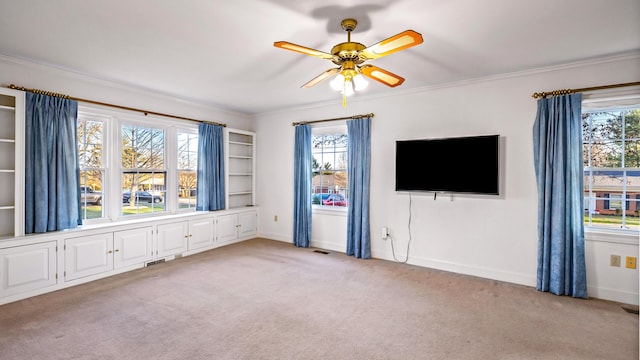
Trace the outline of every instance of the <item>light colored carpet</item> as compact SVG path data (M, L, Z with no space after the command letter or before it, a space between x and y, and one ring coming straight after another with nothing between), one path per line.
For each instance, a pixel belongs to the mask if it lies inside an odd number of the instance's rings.
M0 306L0 359L383 359L638 359L638 316L624 311L618 303L596 300L581 300L538 292L531 288L379 260L360 260L337 253L321 254L275 241L256 239L22 301Z

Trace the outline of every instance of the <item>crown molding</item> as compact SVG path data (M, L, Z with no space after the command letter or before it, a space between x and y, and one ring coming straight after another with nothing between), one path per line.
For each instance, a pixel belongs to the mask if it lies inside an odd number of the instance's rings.
M188 106L192 106L216 112L222 115L227 115L237 117L244 119L252 119L251 114L236 111L226 108L221 104L199 101L194 99L186 98L165 92L162 92L145 87L87 73L63 67L49 63L8 55L0 53L0 62L10 63L25 67L32 68L36 70L66 76L82 82L93 84L117 90L121 90L134 93L138 95L162 101L169 101ZM19 79L14 82L18 85L26 87L26 84L19 83ZM44 89L42 90L61 91L58 89ZM71 96L82 97L81 95L69 94Z

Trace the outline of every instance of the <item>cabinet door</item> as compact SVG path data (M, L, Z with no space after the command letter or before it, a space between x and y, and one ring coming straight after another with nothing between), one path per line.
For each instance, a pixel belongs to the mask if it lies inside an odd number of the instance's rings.
M113 233L108 233L84 237L65 239L65 281L73 280L111 270L113 269Z
M45 243L21 246L0 250L0 297L12 295L57 284L56 273L56 241Z
M143 263L151 258L153 254L152 253L152 226L143 228L117 232L114 233L114 268L117 268L136 264Z
M238 231L238 238L247 238L257 235L257 211L250 211L248 212L243 212L238 214L238 224L239 222Z
M222 215L217 217L216 226L216 243L224 243L236 240L238 231L237 226L237 214L230 214L228 215Z
M197 220L190 220L188 226L189 232L188 245L188 249L191 250L207 246L213 245L213 218Z
M188 227L187 222L179 222L177 223L158 225L158 256L166 256L178 254L187 251Z

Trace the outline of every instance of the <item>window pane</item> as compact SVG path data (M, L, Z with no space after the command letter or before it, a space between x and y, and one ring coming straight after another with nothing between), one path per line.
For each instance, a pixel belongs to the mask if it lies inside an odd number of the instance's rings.
M122 125L122 166L129 169L133 168L156 169L163 169L164 165L164 131L150 128Z
M625 140L625 152L624 167L629 168L640 168L640 140Z
M78 120L77 134L78 144L78 155L80 171L80 187L81 215L84 220L90 219L103 218L105 211L103 207L103 183L104 179L103 158L103 145L104 123L101 121L88 119L81 114Z
M122 197L123 207L122 214L126 216L131 215L153 213L165 211L165 203L164 201L166 193L165 182L166 174L163 172L132 172L128 173L123 173L122 180Z
M88 171L84 170L80 172L80 186L81 210L83 219L91 219L104 217L102 186L103 182L103 172L99 170Z
M592 144L591 155L591 167L622 167L622 141L599 141Z
M633 138L636 139L640 139L640 109L636 109L632 110L624 112L625 122L625 138L629 139Z
M178 132L178 157L177 161L178 169L178 209L195 209L196 203L197 166L198 135L194 133Z
M615 171L593 171L592 174L593 187L593 191L621 192L623 183L624 182L623 171Z
M178 178L179 194L178 192L179 209L191 208L195 208L196 202L196 171L178 171Z
M589 114L591 122L591 133L592 139L597 140L618 139L622 139L622 118L620 112L599 112Z

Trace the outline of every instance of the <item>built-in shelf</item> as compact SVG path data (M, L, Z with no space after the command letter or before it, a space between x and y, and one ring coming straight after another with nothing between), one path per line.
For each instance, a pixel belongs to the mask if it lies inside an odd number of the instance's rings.
M254 206L255 196L255 133L247 131L226 128L225 132L226 176L226 204L227 208L234 208L250 206Z
M25 93L14 89L0 88L0 185L0 234L0 238L22 236L24 232L24 155Z

